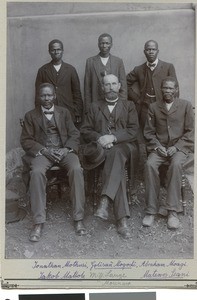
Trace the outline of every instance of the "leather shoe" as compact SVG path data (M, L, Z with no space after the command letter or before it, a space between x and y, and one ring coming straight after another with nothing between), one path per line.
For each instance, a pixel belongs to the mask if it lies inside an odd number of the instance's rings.
M39 223L41 224L35 224L32 229L29 236L29 240L33 242L38 242L40 240L42 232L43 227L43 223Z
M169 229L178 229L179 227L180 222L179 221L177 214L175 211L169 211L167 225Z
M125 239L127 239L131 237L131 236L127 223L127 219L128 218L125 217L121 218L118 222L118 228L117 230L120 235Z
M75 228L76 234L81 235L79 236L83 236L87 234L87 232L84 225L82 220L78 221L75 221Z
M106 196L102 196L99 206L97 210L94 215L95 216L105 220L108 220L108 216L109 216L108 212L109 198Z
M142 222L143 226L148 227L152 226L154 221L154 215L148 214L146 215L144 216L146 217L144 217Z

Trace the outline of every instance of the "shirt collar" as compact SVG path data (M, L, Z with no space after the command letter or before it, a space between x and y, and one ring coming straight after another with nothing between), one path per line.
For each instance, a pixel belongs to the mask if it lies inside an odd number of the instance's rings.
M114 100L109 100L106 98L105 97L106 102L111 103L116 103L117 102L119 98L118 97Z
M155 68L157 65L159 60L158 59L158 58L153 62L150 64L155 64ZM149 66L150 62L149 63L147 60L146 65Z
M41 107L43 113L46 111L50 112L48 111L54 111L54 105L49 109L47 109L42 106Z

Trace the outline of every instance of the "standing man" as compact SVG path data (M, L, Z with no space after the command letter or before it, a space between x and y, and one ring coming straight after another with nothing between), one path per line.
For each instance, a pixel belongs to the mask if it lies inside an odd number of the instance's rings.
M159 198L160 181L158 168L162 164L169 161L169 165L167 173L167 191L166 208L168 211L168 217L167 226L171 229L177 229L179 226L179 221L177 213L182 212L182 205L180 201L181 197L181 187L182 169L183 163L188 159L188 154L194 152L194 118L193 109L191 103L185 100L180 99L175 97L178 91L178 84L176 79L172 77L167 77L162 82L161 89L163 97L163 101L158 101L150 105L144 131L144 135L147 142L147 149L149 153L148 159L145 166L145 170L146 208L146 215L143 220L143 226L150 226L153 224L155 215L158 213L159 205Z
M99 36L98 41L98 47L100 51L98 55L91 57L87 59L86 64L84 84L85 112L87 112L89 107L92 102L96 102L104 98L102 86L102 82L103 76L109 74L113 74L118 77L121 85L120 90L120 96L123 98L127 98L127 91L126 76L124 67L122 59L119 58L110 54L110 50L112 46L112 37L108 33L104 33Z
M81 133L86 143L95 141L102 146L105 152L105 157L104 166L102 172L102 185L101 200L95 216L99 217L104 220L108 219L108 207L110 203L113 203L115 217L117 221L117 229L119 234L124 238L130 238L130 231L127 223L127 219L130 215L126 191L125 168L126 161L130 162L131 175L134 172L133 167L135 164L137 153L136 139L138 128L138 119L136 110L133 103L119 97L119 92L121 85L117 77L111 73L103 77L103 89L105 98L91 104L88 113L86 114L84 123L81 128Z
M62 58L64 50L63 43L59 40L55 39L50 42L48 46L48 50L52 60L48 63L42 66L38 71L35 84L36 90L36 100L35 102L36 106L39 105L39 101L38 92L40 84L48 82L54 85L56 93L56 105L66 107L70 111L72 118L73 122L78 125L81 121L83 112L83 102L80 89L80 82L75 68L71 65L63 62Z
M40 240L43 226L46 220L46 181L46 171L51 168L54 164L57 164L68 171L69 184L71 189L70 193L73 207L73 216L75 223L76 234L83 235L87 233L83 224L85 196L83 172L77 154L79 143L79 132L74 125L70 113L66 108L53 105L56 98L54 87L51 83L42 83L38 89L38 98L40 101L40 105L33 110L29 111L25 116L21 137L21 144L26 153L24 159L24 161L28 162L30 167L30 173L29 190L31 207L34 225L29 236L30 241L35 242Z
M144 53L146 57L147 61L143 64L134 68L127 76L128 99L134 102L139 116L140 126L143 132L148 110L150 103L157 101L161 101L162 99L161 87L161 83L164 78L168 76L172 76L176 78L176 73L173 64L162 61L158 59L158 55L159 51L157 42L153 40L150 40L145 43L144 48ZM134 89L134 84L138 83L139 89L139 96Z

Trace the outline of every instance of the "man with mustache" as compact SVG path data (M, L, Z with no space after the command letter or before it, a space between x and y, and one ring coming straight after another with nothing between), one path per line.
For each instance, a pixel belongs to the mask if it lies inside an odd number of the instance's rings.
M83 223L85 198L83 172L77 155L79 144L80 135L72 120L70 113L66 108L54 105L56 97L54 86L49 83L44 83L39 86L38 93L38 98L41 104L33 110L26 113L20 141L23 148L26 153L22 160L29 165L30 170L29 187L30 202L34 225L30 233L29 240L32 242L38 242L41 237L44 223L46 222L46 171L56 164L67 170L67 175L69 180L70 192L73 208L73 215L75 230L78 235L86 235L86 230Z
M147 150L149 153L148 159L145 165L146 214L143 220L143 226L152 226L155 216L159 211L159 191L160 187L159 166L165 162L169 163L167 174L167 180L166 187L167 191L166 206L168 213L167 225L169 229L177 229L180 223L179 221L178 214L183 210L181 202L181 182L183 165L186 161L189 154L194 152L194 116L192 104L188 101L180 99L176 97L178 90L178 84L176 78L171 77L167 77L162 81L161 90L163 97L163 101L158 101L150 105L144 131L144 135L147 145Z
M146 57L147 61L141 65L134 68L127 76L128 99L134 102L139 116L140 126L143 132L149 105L156 101L162 100L162 94L160 89L162 80L167 76L171 76L176 78L176 73L173 64L158 59L159 50L157 41L152 40L148 40L144 46L144 53ZM133 87L138 83L139 94L135 91L137 90Z
M108 219L108 211L110 203L113 203L114 213L117 222L117 230L120 235L126 239L130 237L130 232L127 220L130 216L130 214L126 192L125 167L126 162L130 161L130 174L134 173L134 167L137 155L137 149L136 140L138 128L138 119L136 110L134 104L125 98L122 99L119 95L121 85L116 75L110 74L103 77L103 89L105 98L97 102L91 104L88 113L86 114L84 123L81 128L81 134L86 143L96 142L105 150L105 157L104 166L102 172L102 185L101 200L95 215L100 218L106 220Z

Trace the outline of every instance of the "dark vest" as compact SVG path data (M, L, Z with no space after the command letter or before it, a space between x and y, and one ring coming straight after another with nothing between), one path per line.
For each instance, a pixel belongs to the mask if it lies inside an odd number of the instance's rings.
M47 134L47 139L45 147L50 148L61 148L62 146L61 138L60 137L54 116L54 114L50 121L43 115L44 124Z
M145 94L145 98L144 101L148 104L152 103L156 101L155 93L153 84L152 77L154 73L155 69L152 72L148 66L146 66L147 70L146 69L147 75L146 85L145 92L146 90Z
M115 124L116 108L118 106L116 105L113 110L110 114L108 125L108 129L107 129L109 134L112 134L116 131Z

